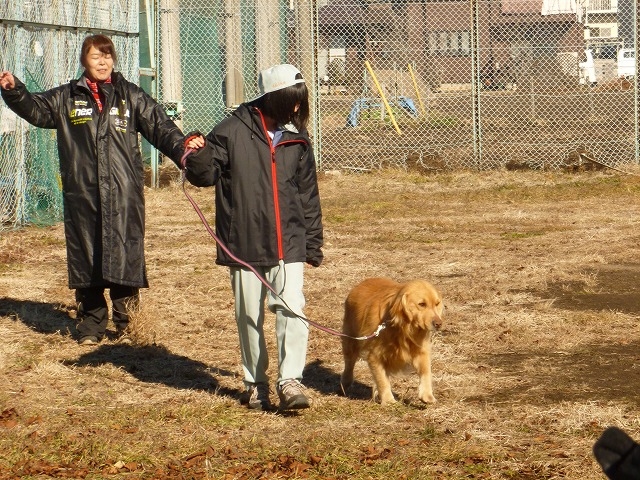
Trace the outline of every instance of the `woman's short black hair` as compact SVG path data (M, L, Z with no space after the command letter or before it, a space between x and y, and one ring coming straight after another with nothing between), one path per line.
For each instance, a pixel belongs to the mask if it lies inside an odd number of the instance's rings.
M80 54L80 62L82 66L86 68L85 60L91 47L95 47L96 49L104 54L110 55L115 65L117 62L117 58L114 44L110 38L101 34L97 34L86 37L83 42Z
M306 130L310 111L308 93L308 89L305 83L300 83L266 94L252 102L263 114L275 120L278 125L284 125L291 122L299 131ZM295 79L302 79L301 74L297 74ZM300 105L296 113L295 109L296 105Z

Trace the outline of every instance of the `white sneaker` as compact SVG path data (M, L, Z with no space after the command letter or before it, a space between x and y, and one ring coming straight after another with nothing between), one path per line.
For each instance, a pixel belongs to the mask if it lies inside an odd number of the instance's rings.
M304 393L304 387L298 380L290 379L277 386L277 392L280 399L280 403L279 407L281 410L298 409L305 409L310 407L310 402L308 397Z

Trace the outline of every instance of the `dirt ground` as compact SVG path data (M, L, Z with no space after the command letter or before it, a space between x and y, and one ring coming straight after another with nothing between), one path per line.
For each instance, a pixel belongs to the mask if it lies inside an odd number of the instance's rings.
M411 371L392 380L398 404L384 408L371 400L371 378L363 361L356 366L356 383L348 398L337 394L342 363L339 338L312 328L304 381L314 402L312 409L295 414L249 412L238 403L242 381L228 270L214 264L215 246L176 180L159 189L148 189L146 247L150 289L142 291L142 310L133 327L134 345L122 345L107 339L96 347L79 347L75 340L75 298L67 286L62 225L1 232L0 244L0 478L197 478L248 479L266 478L357 479L601 479L606 478L592 454L592 445L606 427L615 424L640 441L640 338L637 325L640 317L640 169L605 171L569 173L519 171L461 172L427 175L390 169L368 174L320 173L325 231L325 261L319 269L306 268L307 317L339 330L343 301L350 288L366 277L387 276L399 281L423 277L438 286L445 300L444 325L433 344L434 405L422 405L417 397L417 379ZM212 224L213 190L187 187ZM268 317L269 341L273 350L273 317Z

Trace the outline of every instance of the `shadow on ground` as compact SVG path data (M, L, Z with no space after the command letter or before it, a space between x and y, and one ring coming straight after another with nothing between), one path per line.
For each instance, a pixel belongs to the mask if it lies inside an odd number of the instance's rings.
M551 403L565 401L593 401L602 402L622 400L640 406L640 340L623 344L613 344L591 345L584 349L572 352L533 353L512 353L480 358L480 363L495 371L496 377L511 377L514 381L514 386L494 391L489 395L474 399L491 402L520 401L530 403Z
M340 374L324 366L322 360L316 359L305 366L303 381L304 385L317 391L325 395L330 395L335 394L342 395L342 391L340 387ZM347 393L348 398L366 400L371 399L372 391L371 385L368 385L355 380Z
M598 311L605 310L611 310L629 314L640 314L640 264L613 264L601 266L597 269L591 269L584 272L584 277L594 279L588 284L584 281L565 282L549 284L545 292L533 292L543 297L555 299L553 306L557 308L579 311L592 310Z
M172 388L198 390L209 392L238 399L240 395L240 390L225 388L220 386L214 374L222 376L235 376L232 372L212 368L201 362L170 352L166 347L157 345L149 346L121 345L111 345L105 344L83 354L76 359L64 361L64 364L78 367L95 367L105 364L111 364L126 371L142 382L151 383L160 383Z
M161 383L173 388L201 390L238 399L241 393L239 390L224 388L220 386L215 376L235 376L232 372L209 367L203 363L172 353L163 346L156 345L148 346L103 344L73 360L67 360L63 364L78 366L95 366L110 364L123 369L141 381L149 383ZM71 335L75 333L75 307L25 300L18 300L10 298L0 298L0 316L21 322L35 331L44 334L62 333Z
M567 352L521 352L478 357L479 364L494 371L497 378L513 378L513 386L495 391L489 395L470 399L493 402L516 401L535 403L548 403L564 401L595 401L602 402L623 400L640 406L640 341L630 332L628 340L607 343L605 338L601 344L589 345L581 349ZM541 298L554 298L553 308L575 311L613 311L631 315L640 315L640 265L636 264L603 265L599 269L582 272L587 280L552 284L544 291L529 292Z
M46 303L27 300L19 300L11 298L2 297L0 300L0 316L5 317L9 317L15 321L19 321L39 333L47 334L51 334L59 332L63 334L72 334L75 330L75 306L71 307L67 305Z

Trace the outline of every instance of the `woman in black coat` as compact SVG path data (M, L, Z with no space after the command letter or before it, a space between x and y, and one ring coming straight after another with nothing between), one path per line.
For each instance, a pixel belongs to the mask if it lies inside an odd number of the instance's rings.
M144 167L139 145L138 132L164 154L178 163L184 149L182 132L167 115L162 107L141 89L113 69L117 58L112 40L102 34L86 37L81 50L80 61L85 70L79 79L42 93L30 93L22 82L7 71L0 73L0 86L3 99L14 112L34 126L56 130L64 203L64 222L67 252L69 287L76 290L79 322L77 327L80 344L97 344L105 334L108 318L108 310L104 292L108 288L113 308L112 318L119 336L123 336L128 325L130 312L139 305L139 288L148 287L144 254Z

